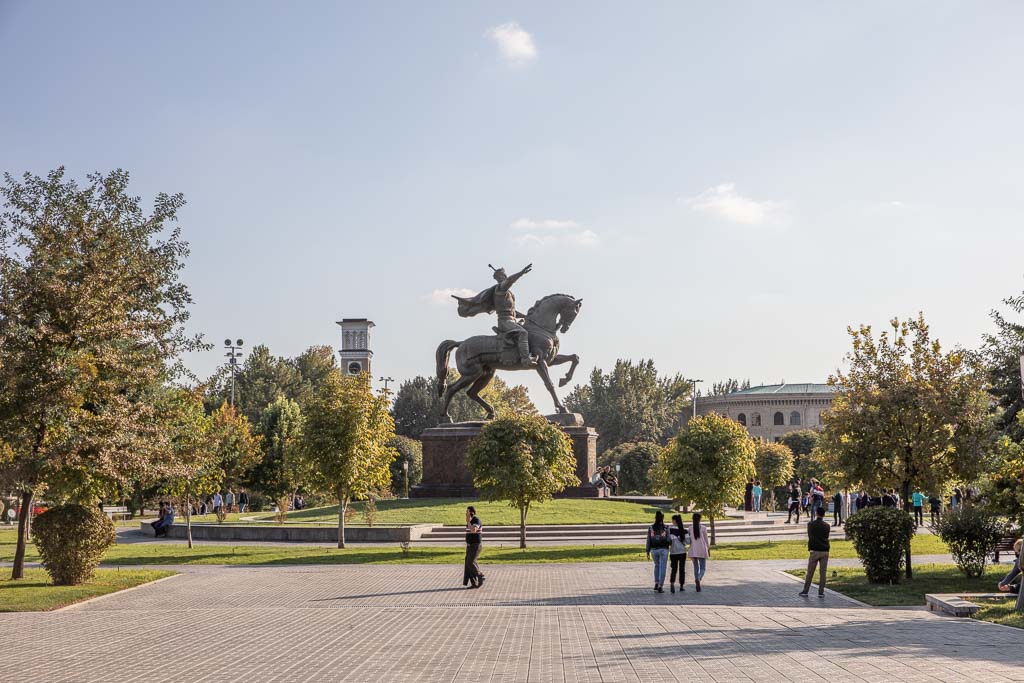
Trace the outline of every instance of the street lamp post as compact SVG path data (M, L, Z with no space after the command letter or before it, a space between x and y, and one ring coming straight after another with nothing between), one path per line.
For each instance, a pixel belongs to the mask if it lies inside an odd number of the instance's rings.
M404 478L405 498L408 499L409 497L409 464L408 460L404 460L402 464L403 469L404 473Z
M1022 581L1022 588L1018 593L1015 609L1018 612L1024 612L1024 581ZM1024 353L1020 357L1021 391L1023 399L1024 397ZM1018 567L1024 566L1024 544L1022 544L1021 550L1018 554Z
M385 396L389 395L391 393L389 389L389 383L396 381L390 377L385 377L381 376L378 380L384 383L384 387L383 392Z
M690 381L692 386L692 415L695 419L697 415L697 384L704 381L701 379L692 379L688 381Z
M225 355L229 359L228 363L231 371L231 382L230 405L233 409L235 400L235 382L238 360L244 356L241 350L243 343L243 339L238 339L234 342L230 339L225 339L224 346L228 351Z

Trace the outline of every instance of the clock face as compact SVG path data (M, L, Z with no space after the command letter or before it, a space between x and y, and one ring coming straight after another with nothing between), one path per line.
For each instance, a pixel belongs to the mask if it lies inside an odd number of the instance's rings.
M349 363L348 367L348 371L350 375L356 375L362 372L362 366L358 361L354 361Z

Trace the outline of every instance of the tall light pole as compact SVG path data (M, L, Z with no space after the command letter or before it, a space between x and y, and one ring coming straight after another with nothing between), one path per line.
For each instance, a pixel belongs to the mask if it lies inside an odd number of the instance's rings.
M231 382L230 405L233 409L235 400L235 382L238 360L244 356L241 350L243 343L243 339L238 339L233 343L231 339L225 339L224 346L228 351L225 355L229 359L228 361L231 372Z
M1024 580L1022 580L1022 590L1019 591L1015 607L1016 612L1024 612ZM1023 399L1024 397L1024 353L1020 357L1021 391ZM1021 550L1018 554L1017 560L1018 562L1018 567L1024 566L1024 544L1022 544Z
M692 387L692 415L695 419L697 415L697 406L696 402L697 398L697 384L704 381L701 379L690 379Z
M404 473L404 478L405 498L408 499L409 497L409 460L404 460L402 464L403 469Z
M386 396L391 393L389 389L389 383L396 381L390 377L385 377L381 376L378 380L384 383L384 387L383 392Z

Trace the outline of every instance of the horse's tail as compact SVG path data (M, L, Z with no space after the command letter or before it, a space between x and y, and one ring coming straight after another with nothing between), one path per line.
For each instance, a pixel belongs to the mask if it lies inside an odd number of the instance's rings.
M438 397L443 396L446 388L446 382L448 371L448 364L451 351L460 345L460 342L452 340L445 340L439 346L436 351L436 372L438 392Z

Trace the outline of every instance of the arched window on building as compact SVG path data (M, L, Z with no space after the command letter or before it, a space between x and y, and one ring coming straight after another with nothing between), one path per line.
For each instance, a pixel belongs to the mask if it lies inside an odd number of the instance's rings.
M785 422L784 421L784 416L782 412L775 412L773 422L775 426L784 426Z
M751 414L751 426L755 426L760 427L762 423L761 422L761 417L759 413L755 412Z
M737 417L737 421L743 426L747 426L747 419L745 414L743 413L739 413Z
M792 411L790 415L790 424L798 426L801 425L801 414L797 411Z

